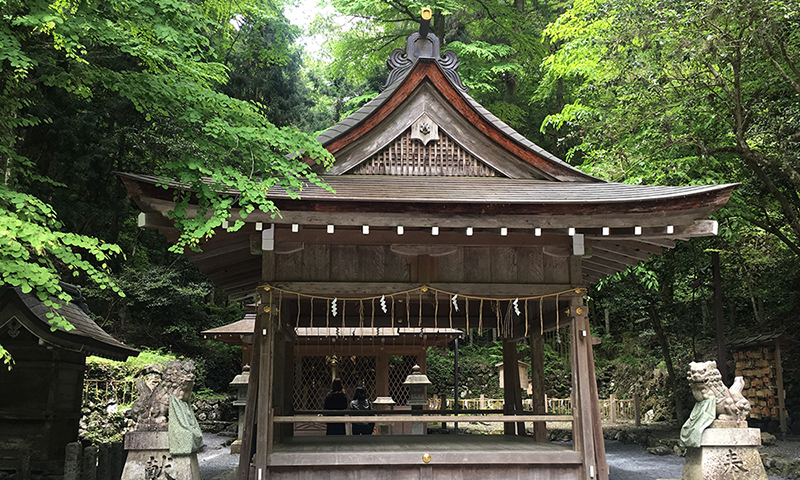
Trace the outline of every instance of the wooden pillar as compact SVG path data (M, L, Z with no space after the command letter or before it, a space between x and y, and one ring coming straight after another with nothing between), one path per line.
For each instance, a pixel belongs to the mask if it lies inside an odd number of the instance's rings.
M266 469L271 442L272 378L272 361L275 333L274 313L272 291L258 289L260 300L254 328L252 357L245 411L245 419L242 448L237 473L237 480L246 480L250 479L251 460L255 466L255 479L268 480L268 473ZM275 272L275 254L271 251L264 251L262 255L262 281L269 282L274 280Z
M596 478L600 480L608 480L609 476L609 468L607 463L600 411L598 390L595 373L595 365L593 351L593 344L590 340L587 347L588 351L589 364L591 395L593 410L593 426L596 468ZM589 324L587 319L586 325L588 329Z
M617 420L616 409L617 406L616 401L615 394L611 393L609 401L610 405L609 417L610 421L612 424L616 424Z
M274 414L273 403L274 370L276 325L274 316L275 308L273 301L273 291L262 292L262 308L266 317L265 328L258 334L262 343L258 358L260 369L258 377L259 384L256 415L257 431L255 465L255 474L257 479L268 480L269 476L267 468L269 463L269 456L272 450L274 435L272 420Z
M777 386L778 402L780 426L783 440L786 440L787 432L787 417L785 407L785 395L783 378L783 374L780 342L776 340L775 349L775 356L774 360L776 365Z
M602 429L601 415L596 382L592 340L586 307L581 296L574 296L570 302L570 314L572 318L572 341L575 345L574 350L577 355L575 363L578 369L577 381L578 379L577 400L581 421L580 432L583 437L585 476L589 479L593 469L595 478L602 480L608 480L609 471L606 459ZM586 460L593 460L593 465Z
M249 480L252 458L255 451L256 435L256 412L258 408L261 367L261 362L256 361L260 356L266 337L263 333L267 326L268 320L268 314L264 312L263 305L259 305L254 328L251 367L246 400L244 429L242 437L242 446L237 473L237 480Z
M633 399L634 407L634 423L637 427L641 426L641 415L640 398L638 393L634 393Z
M283 396L281 404L281 415L294 415L294 383L295 379L294 374L295 370L294 339L292 335L280 335L284 347L284 351L282 356L284 360L281 372L283 376ZM294 425L290 423L285 424L281 424L281 438L289 437L293 436L294 430ZM293 328L286 328L292 333L294 332Z
M509 340L504 340L502 344L503 348L504 394L504 414L510 414L522 410L519 373L518 357L517 353L516 342ZM525 430L524 423L520 422L512 423L508 422L504 424L504 433L507 435L525 435Z
M389 396L389 381L388 377L389 363L389 356L384 347L382 348L376 353L376 397L385 397Z
M591 349L591 338L588 319L582 297L576 295L570 299L571 333L571 341L575 355L574 366L578 370L572 374L576 384L573 393L573 411L577 410L580 421L580 426L577 432L581 440L581 447L583 462L583 478L588 480L598 474L595 445L595 429L602 430L599 414L599 405L596 392L593 396L592 388L594 377L593 361Z
M546 414L544 375L544 338L539 328L531 328L530 338L531 356L532 409L534 414ZM533 422L534 440L538 442L547 442L547 435L546 422Z

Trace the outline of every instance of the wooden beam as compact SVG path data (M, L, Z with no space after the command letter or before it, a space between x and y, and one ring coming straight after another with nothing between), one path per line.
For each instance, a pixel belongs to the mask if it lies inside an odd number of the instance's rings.
M718 233L718 223L714 220L697 220L687 225L664 225L664 220L661 219L662 224L657 226L647 226L637 225L640 230L640 234L635 234L635 225L630 225L624 228L611 228L608 235L603 235L602 229L590 228L581 228L577 229L577 233L583 233L588 239L621 239L644 240L656 239L660 240L665 239L683 239L695 237L714 236ZM672 226L672 233L669 233L668 227Z
M389 419L393 422L404 423L423 421L433 423L458 421L463 422L505 423L524 422L539 422L543 421L560 422L573 422L573 416L549 414L541 415L462 415L420 414L422 415L360 416L330 416L308 415L282 416L275 416L272 420L276 423L326 423L334 421L341 423L362 423L365 418L376 419Z
M156 212L142 212L138 215L137 222L137 226L141 228L155 229L168 228L174 228L173 222L160 213Z
M391 245L393 250L403 254L432 254L424 253L405 252L410 248L420 249L435 246L446 246L452 248L459 246L513 246L530 247L550 245L561 245L571 247L571 239L565 231L561 234L551 233L535 236L533 230L515 232L510 230L506 236L500 235L500 230L489 231L476 231L470 236L466 236L466 229L457 231L440 229L438 235L432 235L430 227L425 229L405 227L403 235L398 235L394 227L371 226L369 234L362 234L361 223L357 228L335 225L334 233L328 233L325 227L304 227L293 233L288 226L277 225L275 237L276 244L283 242L302 242L308 245Z
M245 221L249 224L257 222L285 225L295 224L324 226L328 225L360 227L365 224L371 227L417 227L464 228L468 227L498 229L503 227L533 230L535 228L558 230L566 233L567 228L587 229L616 228L630 228L636 225L661 229L668 225L689 225L698 218L707 217L719 207L704 207L650 215L639 213L611 213L612 209L623 208L612 204L601 205L610 212L587 214L572 214L576 207L568 204L558 206L526 204L515 205L487 203L459 206L473 211L439 213L443 207L439 204L415 204L387 202L379 206L375 202L317 201L275 200L281 212L280 218L272 218L271 214L258 211L250 213ZM141 196L142 208L166 215L174 206L169 192L170 200ZM190 217L197 216L197 205L188 205L187 212ZM232 209L230 220L240 220L239 209ZM513 214L507 213L511 207L523 211ZM459 205L452 203L445 206L451 208ZM375 211L383 207L386 211ZM403 212L392 212L392 208Z
M589 262L592 264L601 266L613 269L616 271L621 271L627 269L630 264L628 263L622 263L611 260L602 256L594 256L589 259L583 261Z
M592 245L602 249L607 249L611 248L611 245L615 245L628 248L632 250L649 254L660 254L664 251L662 247L635 240L616 239L612 240L605 237L592 238Z
M370 282L277 282L272 285L278 289L300 293L304 295L335 296L365 296L382 295L416 289L424 285L435 289L462 295L505 298L529 297L547 295L583 289L583 285L563 284L504 284L482 283L432 283L428 284L416 283Z
M631 265L635 265L639 263L639 259L612 252L598 248L592 248L592 256L588 258L603 258L621 264L630 266Z
M237 240L237 242L226 246L218 247L204 248L202 252L196 253L187 253L187 256L194 262L198 262L214 258L234 252L250 251L250 240L249 237L244 240Z
M606 267L590 260L584 260L582 263L584 271L589 271L592 273L597 273L606 276L615 274L618 270Z
M651 252L641 251L640 249L627 246L615 242L605 241L600 241L596 239L591 242L592 251L596 254L611 253L635 260L647 260L650 258ZM658 255L661 251L659 248Z

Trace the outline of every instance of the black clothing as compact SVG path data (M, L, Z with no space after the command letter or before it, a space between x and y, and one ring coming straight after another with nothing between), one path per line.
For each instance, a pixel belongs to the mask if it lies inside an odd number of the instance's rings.
M374 422L368 423L352 423L352 435L371 435L375 426ZM367 399L362 400L354 400L350 402L350 410L371 410L371 402Z
M331 391L325 398L324 407L325 410L346 410L348 404L347 397L343 391L335 392ZM346 432L344 423L327 423L326 435L345 435Z

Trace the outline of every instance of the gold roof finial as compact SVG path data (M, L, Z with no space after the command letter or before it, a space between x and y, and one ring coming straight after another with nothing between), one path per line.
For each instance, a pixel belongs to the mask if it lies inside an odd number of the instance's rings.
M428 7L424 7L421 11L421 15L423 20L430 20L432 17L432 9Z

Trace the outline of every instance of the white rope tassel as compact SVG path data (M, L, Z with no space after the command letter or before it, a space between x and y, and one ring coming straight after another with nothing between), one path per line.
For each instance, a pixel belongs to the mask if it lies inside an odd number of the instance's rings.
M519 299L517 298L513 301L513 305L514 309L516 315L519 316L521 315L521 312L519 308Z
M452 298L452 303L455 310L457 313L459 310L457 300L458 295L456 293Z
M337 317L336 316L338 312L337 308L337 302L338 298L334 298L331 303L331 313L333 317Z
M385 295L382 295L380 301L380 305L382 310L384 314L388 313L387 306L385 298Z

